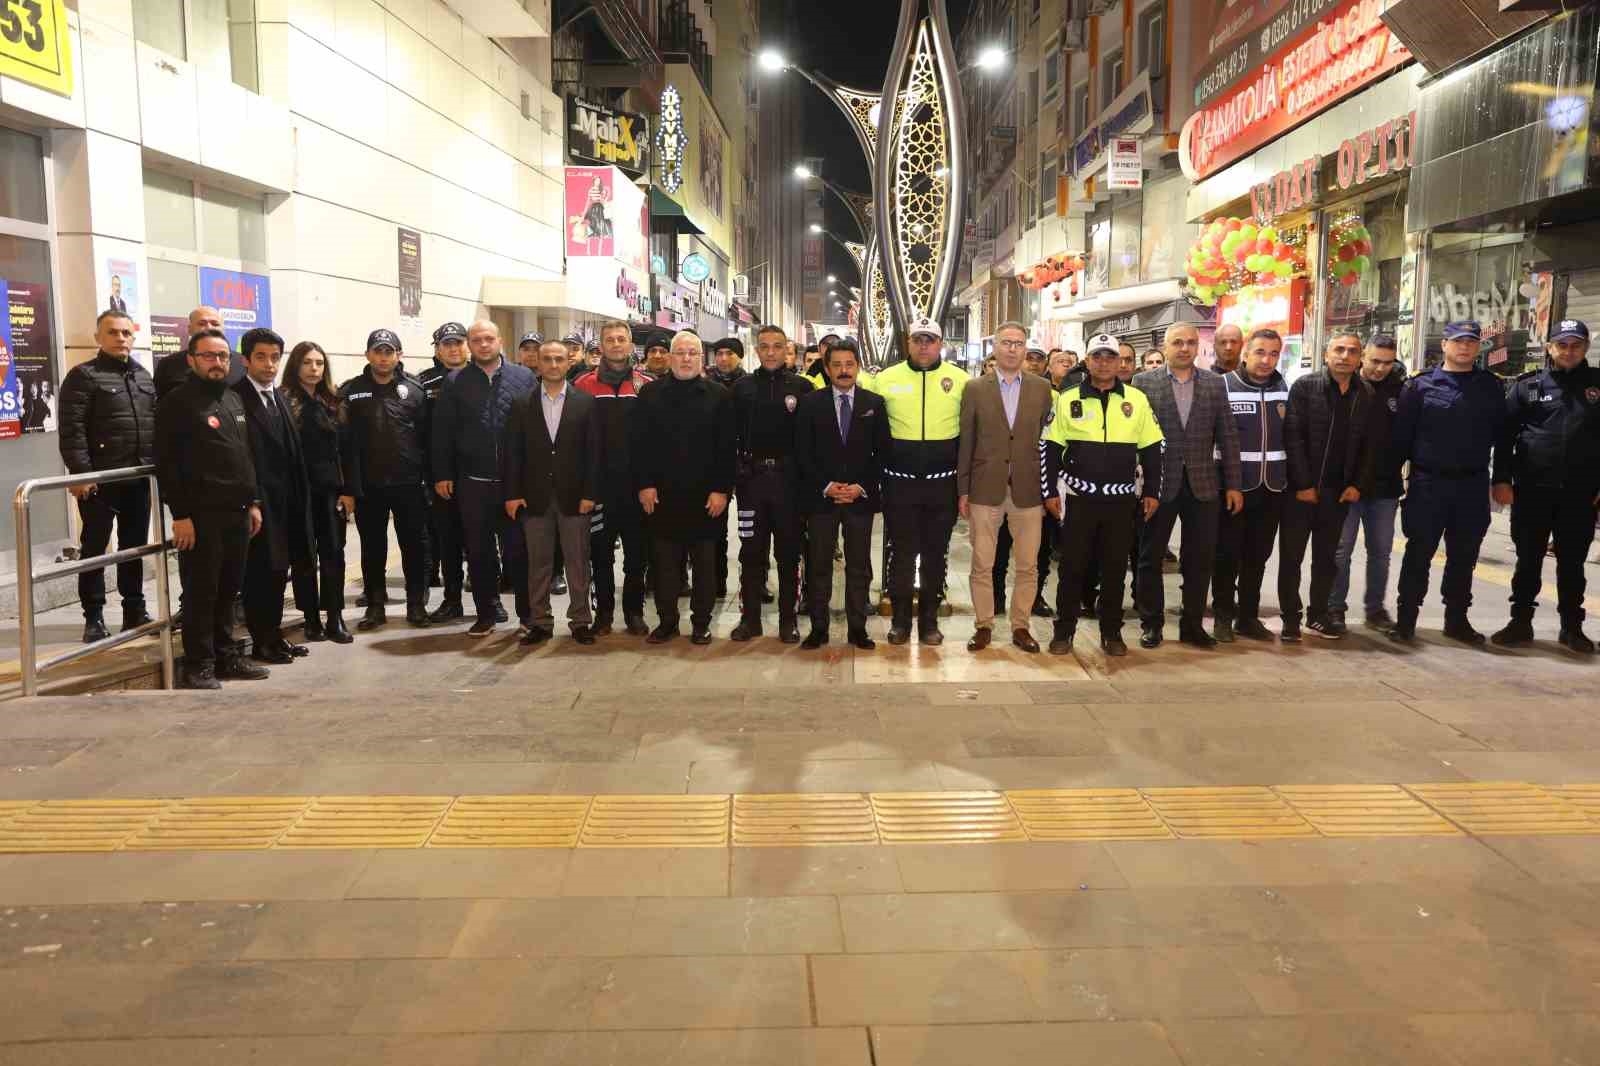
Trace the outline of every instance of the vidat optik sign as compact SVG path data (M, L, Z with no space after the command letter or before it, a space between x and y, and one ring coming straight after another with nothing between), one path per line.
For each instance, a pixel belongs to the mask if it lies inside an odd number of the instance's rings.
M570 161L614 165L634 178L645 172L649 163L650 132L648 118L636 113L616 110L568 95L566 102L567 130L567 153Z

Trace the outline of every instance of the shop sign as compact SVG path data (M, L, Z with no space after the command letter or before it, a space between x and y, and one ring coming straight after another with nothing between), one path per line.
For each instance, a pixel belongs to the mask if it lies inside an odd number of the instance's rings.
M223 320L223 330L235 351L244 333L254 328L272 326L270 279L266 276L201 267L199 273L200 303L217 308Z
M1217 298L1217 326L1235 324L1247 335L1255 329L1270 328L1285 336L1298 336L1304 333L1304 307L1308 278L1296 278L1280 284L1268 286L1253 285L1234 293L1229 293Z
M726 293L721 290L713 278L705 278L700 285L699 303L703 312L712 316L726 319L728 310L728 298Z
M1200 72L1194 87L1195 110L1180 135L1180 163L1191 182L1204 179L1348 95L1410 61L1413 56L1380 19L1384 0L1277 0L1257 5L1225 26L1213 26L1195 34L1192 68Z
M669 281L658 280L657 293L660 303L657 319L659 324L667 324L673 321L684 321L689 319L691 315L692 296L689 291ZM669 322L661 323L662 316L667 316Z
M682 167L688 143L688 137L685 129L682 98L675 86L667 85L660 94L660 122L656 136L656 145L659 156L660 187L668 193L676 194L682 188Z
M697 252L691 252L681 261L679 273L682 280L692 285L697 285L706 279L710 273L710 265L703 255Z
M1378 126L1342 140L1335 151L1336 172L1333 176L1334 188L1341 192L1409 170L1416 162L1417 117L1414 113L1387 121ZM1325 157L1315 155L1253 187L1251 192L1252 214L1259 222L1268 222L1285 213L1315 206L1319 199L1318 175Z
M1108 169L1108 188L1113 189L1140 189L1143 183L1143 165L1141 143L1138 138L1119 138L1111 140Z
M1096 171L1106 162L1105 151L1115 137L1140 135L1149 132L1154 123L1153 102L1149 75L1147 71L1140 75L1101 112L1094 124L1073 143L1070 159L1073 174L1081 176Z
M1275 175L1270 181L1261 183L1252 188L1251 197L1252 215L1263 224L1282 214L1312 206L1318 197L1316 180L1321 160L1320 156L1313 156L1307 160Z
M1429 286L1429 318L1435 322L1449 322L1469 319L1485 323L1515 321L1517 313L1517 283L1508 281L1503 284L1490 283L1486 288L1464 291L1449 283L1442 286Z
M639 285L629 278L625 270L620 270L618 276L615 288L616 295L630 312L639 311L641 298Z
M568 156L570 160L616 166L634 177L642 173L648 168L649 120L636 113L615 110L568 95L566 103Z
M70 33L64 0L0 0L0 75L4 75L60 95L70 97L73 91L73 75Z

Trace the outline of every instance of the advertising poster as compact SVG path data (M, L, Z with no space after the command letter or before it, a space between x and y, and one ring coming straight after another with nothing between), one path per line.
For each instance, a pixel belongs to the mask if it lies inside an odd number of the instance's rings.
M203 267L199 270L201 303L218 308L223 320L223 330L235 351L245 332L256 326L272 326L270 279L259 275Z
M15 368L23 433L53 432L57 427L54 345L50 327L50 295L48 286L40 282L16 281L9 283L5 303L8 309L11 360Z
M1112 189L1140 189L1143 183L1143 169L1141 143L1138 138L1113 138L1110 142L1110 150L1108 172L1108 187Z
M722 219L724 215L723 165L724 143L721 132L712 121L702 121L699 133L699 174L701 200L717 219Z
M650 136L648 119L637 113L615 110L569 95L566 100L568 158L576 163L614 165L632 176L642 175L648 168Z
M141 311L137 264L132 260L120 258L107 258L104 263L98 283L99 306L101 310L112 310L131 316L137 327Z
M188 326L186 318L177 316L152 316L150 344L153 361L158 364L164 358L174 355L182 357L188 338Z
M398 280L399 312L402 322L406 325L416 327L421 325L422 297L421 247L421 234L414 230L400 227L398 231Z
M568 258L595 257L613 257L616 253L616 230L612 205L615 189L613 169L608 167L580 167L568 166L565 175L566 217L566 254Z
M9 315L0 321L0 439L11 439L21 435L25 421L21 390L19 386L16 362L13 350ZM0 300L9 305L9 286L5 280L0 279Z

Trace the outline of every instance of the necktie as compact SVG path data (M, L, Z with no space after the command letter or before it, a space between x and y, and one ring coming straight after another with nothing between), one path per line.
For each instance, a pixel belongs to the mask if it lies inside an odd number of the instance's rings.
M839 413L839 423L841 443L847 443L851 419L851 400L849 394L842 394L840 398Z

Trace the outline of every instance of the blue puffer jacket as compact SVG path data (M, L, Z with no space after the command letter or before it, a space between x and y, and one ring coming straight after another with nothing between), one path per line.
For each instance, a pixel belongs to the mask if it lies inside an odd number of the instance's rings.
M514 401L533 392L538 380L531 370L503 359L492 377L472 362L452 373L434 405L432 431L433 478L437 481L478 480L499 480L501 445Z

